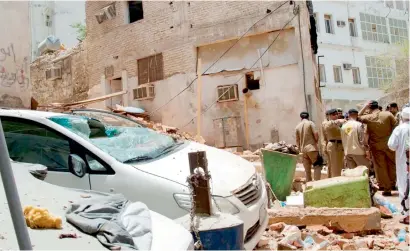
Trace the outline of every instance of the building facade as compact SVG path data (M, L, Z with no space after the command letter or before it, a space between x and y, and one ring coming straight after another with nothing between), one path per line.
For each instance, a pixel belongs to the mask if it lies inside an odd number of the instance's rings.
M322 98L327 108L343 108L345 111L356 106L356 104L364 101L377 99L384 95L384 87L393 81L395 73L395 67L394 60L388 60L390 51L395 44L402 42L408 43L409 1L395 0L397 1L313 1L318 37L318 54Z
M31 96L30 92L31 88L29 80L30 48L30 36L29 3L22 1L0 1L0 59L0 107L29 107Z
M152 119L194 134L198 131L198 113L200 118L200 133L208 143L221 147L242 146L252 148L260 147L263 143L280 140L294 142L294 125L298 124L300 111L309 110L317 117L318 92L315 88L316 67L311 46L309 11L305 2L287 3L280 2L198 1L188 2L126 1L108 2L86 1L86 8L89 91L90 98L126 90L125 95L112 98L94 107L103 109L119 104L144 108L150 114ZM300 16L294 14L299 7ZM199 73L205 73L197 80Z

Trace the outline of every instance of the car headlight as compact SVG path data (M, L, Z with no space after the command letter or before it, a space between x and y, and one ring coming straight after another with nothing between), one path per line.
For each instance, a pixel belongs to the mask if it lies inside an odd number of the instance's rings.
M219 211L218 207L219 207L222 213L236 214L240 212L240 210L226 198L218 196L212 196L212 209L215 213ZM179 207L189 212L192 207L191 199L191 195L187 194L174 194L174 198Z

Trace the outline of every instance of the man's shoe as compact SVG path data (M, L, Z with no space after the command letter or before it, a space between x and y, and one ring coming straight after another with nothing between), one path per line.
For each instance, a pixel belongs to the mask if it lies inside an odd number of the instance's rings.
M383 194L381 195L386 196L392 196L392 195L391 191L385 191L381 193Z

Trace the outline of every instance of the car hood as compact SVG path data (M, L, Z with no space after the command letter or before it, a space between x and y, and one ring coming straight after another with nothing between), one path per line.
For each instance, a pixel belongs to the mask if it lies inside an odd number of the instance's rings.
M187 178L190 174L189 162L187 153L199 151L206 151L206 154L208 162L208 167L211 177L210 185L212 194L225 197L232 195L232 191L244 185L255 173L255 169L253 165L239 156L226 151L194 142L187 141L184 145L167 155L153 161L148 162L130 163L135 167L145 172L171 180L187 186Z

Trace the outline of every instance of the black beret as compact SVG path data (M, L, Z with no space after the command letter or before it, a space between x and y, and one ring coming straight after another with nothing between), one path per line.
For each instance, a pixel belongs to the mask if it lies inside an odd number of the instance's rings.
M337 113L337 109L330 109L329 111L328 109L328 114L331 115Z
M351 109L347 112L350 114L358 114L358 111L357 110L353 108L354 109Z
M373 100L369 102L369 105L372 106L378 106L378 102L374 100Z
M307 112L302 112L301 111L300 116L309 116L309 113Z

